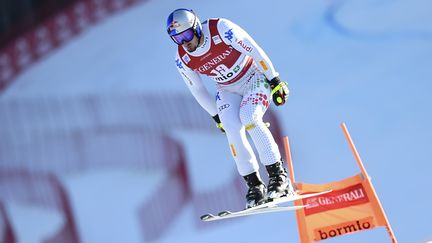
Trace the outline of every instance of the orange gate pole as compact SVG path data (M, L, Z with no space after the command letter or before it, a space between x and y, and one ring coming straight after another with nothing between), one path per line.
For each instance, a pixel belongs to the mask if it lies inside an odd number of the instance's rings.
M344 122L340 125L342 129L346 139L354 156L357 163L360 168L361 172L365 178L366 181L373 194L373 195L376 200L378 206L379 206L380 210L382 213L382 217L385 222L387 230L388 233L393 243L397 243L397 241L393 231L380 201L374 188L370 180L370 178L365 168L358 152L355 146L347 128Z
M289 171L291 181L293 185L295 190L296 190L296 184L294 171L293 164L289 142L288 136L283 137L283 138L285 154ZM307 242L307 235L304 235L304 232L300 229L305 228L306 228L305 225L306 223L304 218L297 212L296 213L296 218L297 222L300 241L301 242ZM302 200L297 200L293 202L295 206L301 206L303 205Z

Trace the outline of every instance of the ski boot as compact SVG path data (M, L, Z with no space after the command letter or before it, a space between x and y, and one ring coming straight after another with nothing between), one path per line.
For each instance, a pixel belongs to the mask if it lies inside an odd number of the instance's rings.
M283 161L282 161L266 166L266 169L269 175L269 183L267 187L266 201L269 202L273 201L275 199L286 196L292 196L296 195L295 191L289 178L288 177L287 170L282 165Z
M257 206L262 204L266 202L266 188L264 184L260 178L259 177L257 172L254 172L250 174L243 177L247 183L247 184L249 188L246 197L246 208L249 208Z

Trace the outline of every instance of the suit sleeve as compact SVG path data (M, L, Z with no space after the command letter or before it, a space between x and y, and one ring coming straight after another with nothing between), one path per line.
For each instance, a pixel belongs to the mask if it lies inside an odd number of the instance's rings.
M226 44L231 46L242 53L252 57L259 68L269 80L279 75L276 71L271 61L267 55L263 50L246 31L234 23L226 19L221 18L218 22L218 29L219 33L223 40Z
M204 85L201 78L198 73L186 66L177 53L175 61L177 69L178 70L187 86L194 97L203 109L205 109L211 116L215 116L217 113L216 103L213 96L209 93L207 89Z

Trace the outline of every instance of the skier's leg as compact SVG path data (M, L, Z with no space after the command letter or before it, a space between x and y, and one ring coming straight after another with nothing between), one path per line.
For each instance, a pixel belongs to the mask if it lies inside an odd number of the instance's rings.
M225 91L219 90L216 98L218 111L219 116L224 128L229 144L232 155L236 163L238 172L245 180L249 188L246 198L246 209L265 202L266 188L260 177L258 172L259 166L256 157L250 144L246 136L245 128L240 121L239 114L239 108L242 97L240 95Z
M271 101L271 93L269 85L267 84L263 75L256 74L254 78L250 82L249 86L244 95L240 107L240 120L251 137L257 150L258 151L261 163L265 165L269 165L281 160L281 155L278 147L270 131L263 121L263 117Z
M261 163L264 164L269 175L269 183L267 189L267 200L271 201L276 198L293 193L293 188L287 174L287 170L283 166L281 154L272 134L265 124L262 119L270 103L271 97L271 91L269 86L266 81L265 76L256 74L255 79L251 80L249 86L244 95L240 108L240 120L250 135L259 154Z
M239 104L241 100L241 96L240 95L225 91L218 91L216 100L219 116L224 128L232 155L236 163L239 174L244 176L257 171L259 166L252 148L246 137L245 128L240 121L239 116Z

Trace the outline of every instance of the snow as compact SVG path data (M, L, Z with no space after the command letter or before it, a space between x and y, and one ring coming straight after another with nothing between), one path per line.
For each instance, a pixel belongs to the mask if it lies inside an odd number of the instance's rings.
M192 0L187 3L169 0L147 2L109 18L85 32L20 75L0 97L0 101L14 100L32 97L73 97L82 95L149 92L167 95L188 92L173 65L174 47L165 32L165 17L176 7L191 7L203 18L226 17L244 27L266 51L283 79L287 80L291 91L288 105L275 109L291 142L296 176L301 181L316 183L334 181L356 174L358 169L340 130L339 123L346 122L395 232L400 242L424 242L432 238L430 201L431 197L427 192L432 186L430 179L431 164L430 139L432 135L431 97L432 31L431 2L425 0L403 1L306 1L238 2L225 0L208 2ZM81 238L84 243L103 242L143 242L143 236L134 215L139 204L147 198L166 175L136 171L89 171L85 173L62 176L71 197ZM298 242L294 213L270 214L206 224L197 223L192 205L188 203L157 242L248 242L273 241ZM182 143L186 149L193 190L204 191L216 187L235 175L235 166L223 136L217 133L205 134L192 131L172 131L172 136ZM34 242L53 231L62 220L54 213L8 203L8 209L21 242ZM384 228L331 239L325 242L389 242ZM43 220L35 227L32 223L35 218ZM334 12L328 10L338 5ZM334 17L330 22L328 13ZM406 197L407 193L416 197Z
M82 242L122 242L126 239L127 242L143 242L142 234L138 222L137 212L142 203L148 200L152 200L153 195L158 194L155 190L160 183L164 180L165 174L157 171L152 173L146 172L111 169L107 170L90 171L86 173L81 173L64 177L65 184L74 205L73 210L78 221L78 230L80 234Z
M62 228L60 227L64 224L64 219L60 213L46 208L40 207L35 206L30 204L25 204L17 202L9 202L5 204L12 223L12 227L17 238L17 242L35 243L42 242L46 238L54 234Z
M190 131L174 131L173 135L185 148L189 178L193 191L197 193L207 191L222 185L228 181L232 180L232 176L236 173L234 160L230 158L231 154L228 148L226 137L221 134L215 135L213 132L208 134L204 132ZM216 146L202 146L205 144L213 144ZM195 152L199 149L199 153Z

